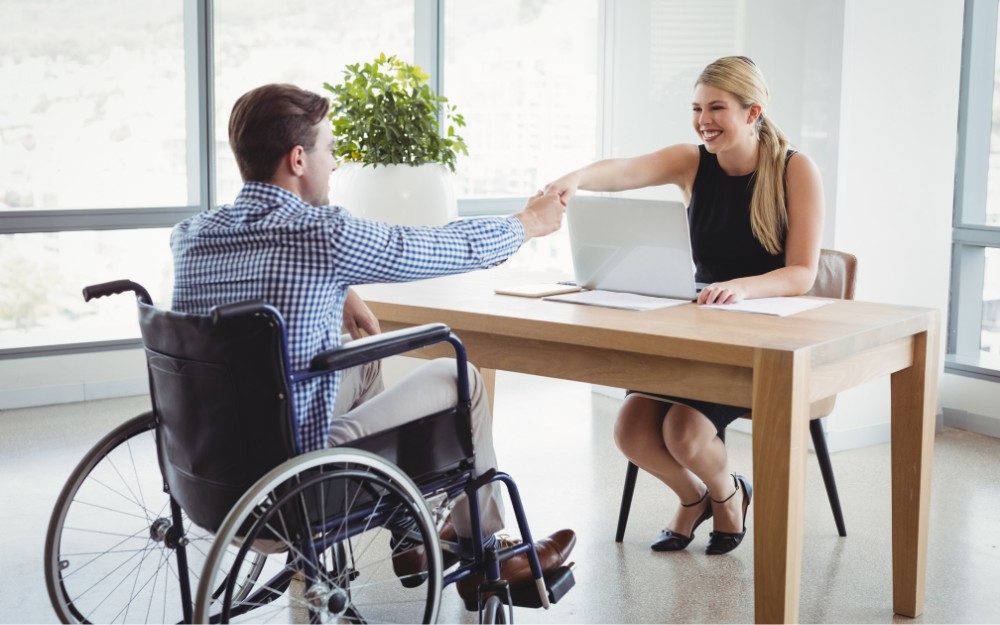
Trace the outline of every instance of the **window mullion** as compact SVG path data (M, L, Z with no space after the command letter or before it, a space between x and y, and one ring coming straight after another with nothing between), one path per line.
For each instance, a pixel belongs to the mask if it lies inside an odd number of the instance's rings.
M965 6L965 37L963 43L963 60L961 72L961 98L959 110L959 132L961 139L957 157L954 226L959 227L966 224L981 224L985 222L988 185L996 53L998 1L967 0Z
M215 204L216 187L215 172L214 75L213 0L184 0L184 35L188 148L187 153L188 185L188 201L203 210Z

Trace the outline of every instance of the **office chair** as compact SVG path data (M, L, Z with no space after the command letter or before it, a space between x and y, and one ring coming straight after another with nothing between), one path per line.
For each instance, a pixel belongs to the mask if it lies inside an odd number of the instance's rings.
M850 254L834 250L822 249L820 255L816 279L812 288L806 295L840 299L854 299L856 279L857 258ZM841 508L823 425L821 420L833 412L836 396L832 396L813 403L810 410L810 432L839 536L846 537L846 529ZM638 466L630 462L627 467L615 541L622 542L627 523L638 472ZM752 413L748 412L740 418L752 419Z

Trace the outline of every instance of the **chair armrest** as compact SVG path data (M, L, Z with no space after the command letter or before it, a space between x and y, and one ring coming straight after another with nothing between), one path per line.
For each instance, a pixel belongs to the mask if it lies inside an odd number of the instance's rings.
M438 323L412 327L358 339L336 348L319 353L310 361L309 372L316 372L346 369L357 365L410 351L450 339L451 331L447 325Z
M252 313L265 312L274 316L280 316L276 309L267 305L263 300L246 300L236 302L218 305L211 308L210 315L214 323L218 323L222 320L243 316Z

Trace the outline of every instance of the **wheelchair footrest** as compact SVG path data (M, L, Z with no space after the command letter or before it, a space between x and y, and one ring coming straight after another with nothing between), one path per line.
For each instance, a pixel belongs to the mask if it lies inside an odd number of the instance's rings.
M554 604L564 597L575 584L575 580L570 566L562 566L555 569L544 576L545 583L548 590L548 597L550 604ZM534 608L541 608L542 604L537 587L533 583L510 589L512 604L517 607Z

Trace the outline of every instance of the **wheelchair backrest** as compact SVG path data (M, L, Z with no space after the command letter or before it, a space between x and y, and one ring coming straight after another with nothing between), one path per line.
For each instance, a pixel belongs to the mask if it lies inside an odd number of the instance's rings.
M232 506L257 479L295 454L291 393L287 369L287 353L283 323L277 311L265 305L245 306L240 314L207 316L178 313L139 303L139 321L147 358L154 411L158 417L157 436L159 459L166 486L194 523L214 533Z

